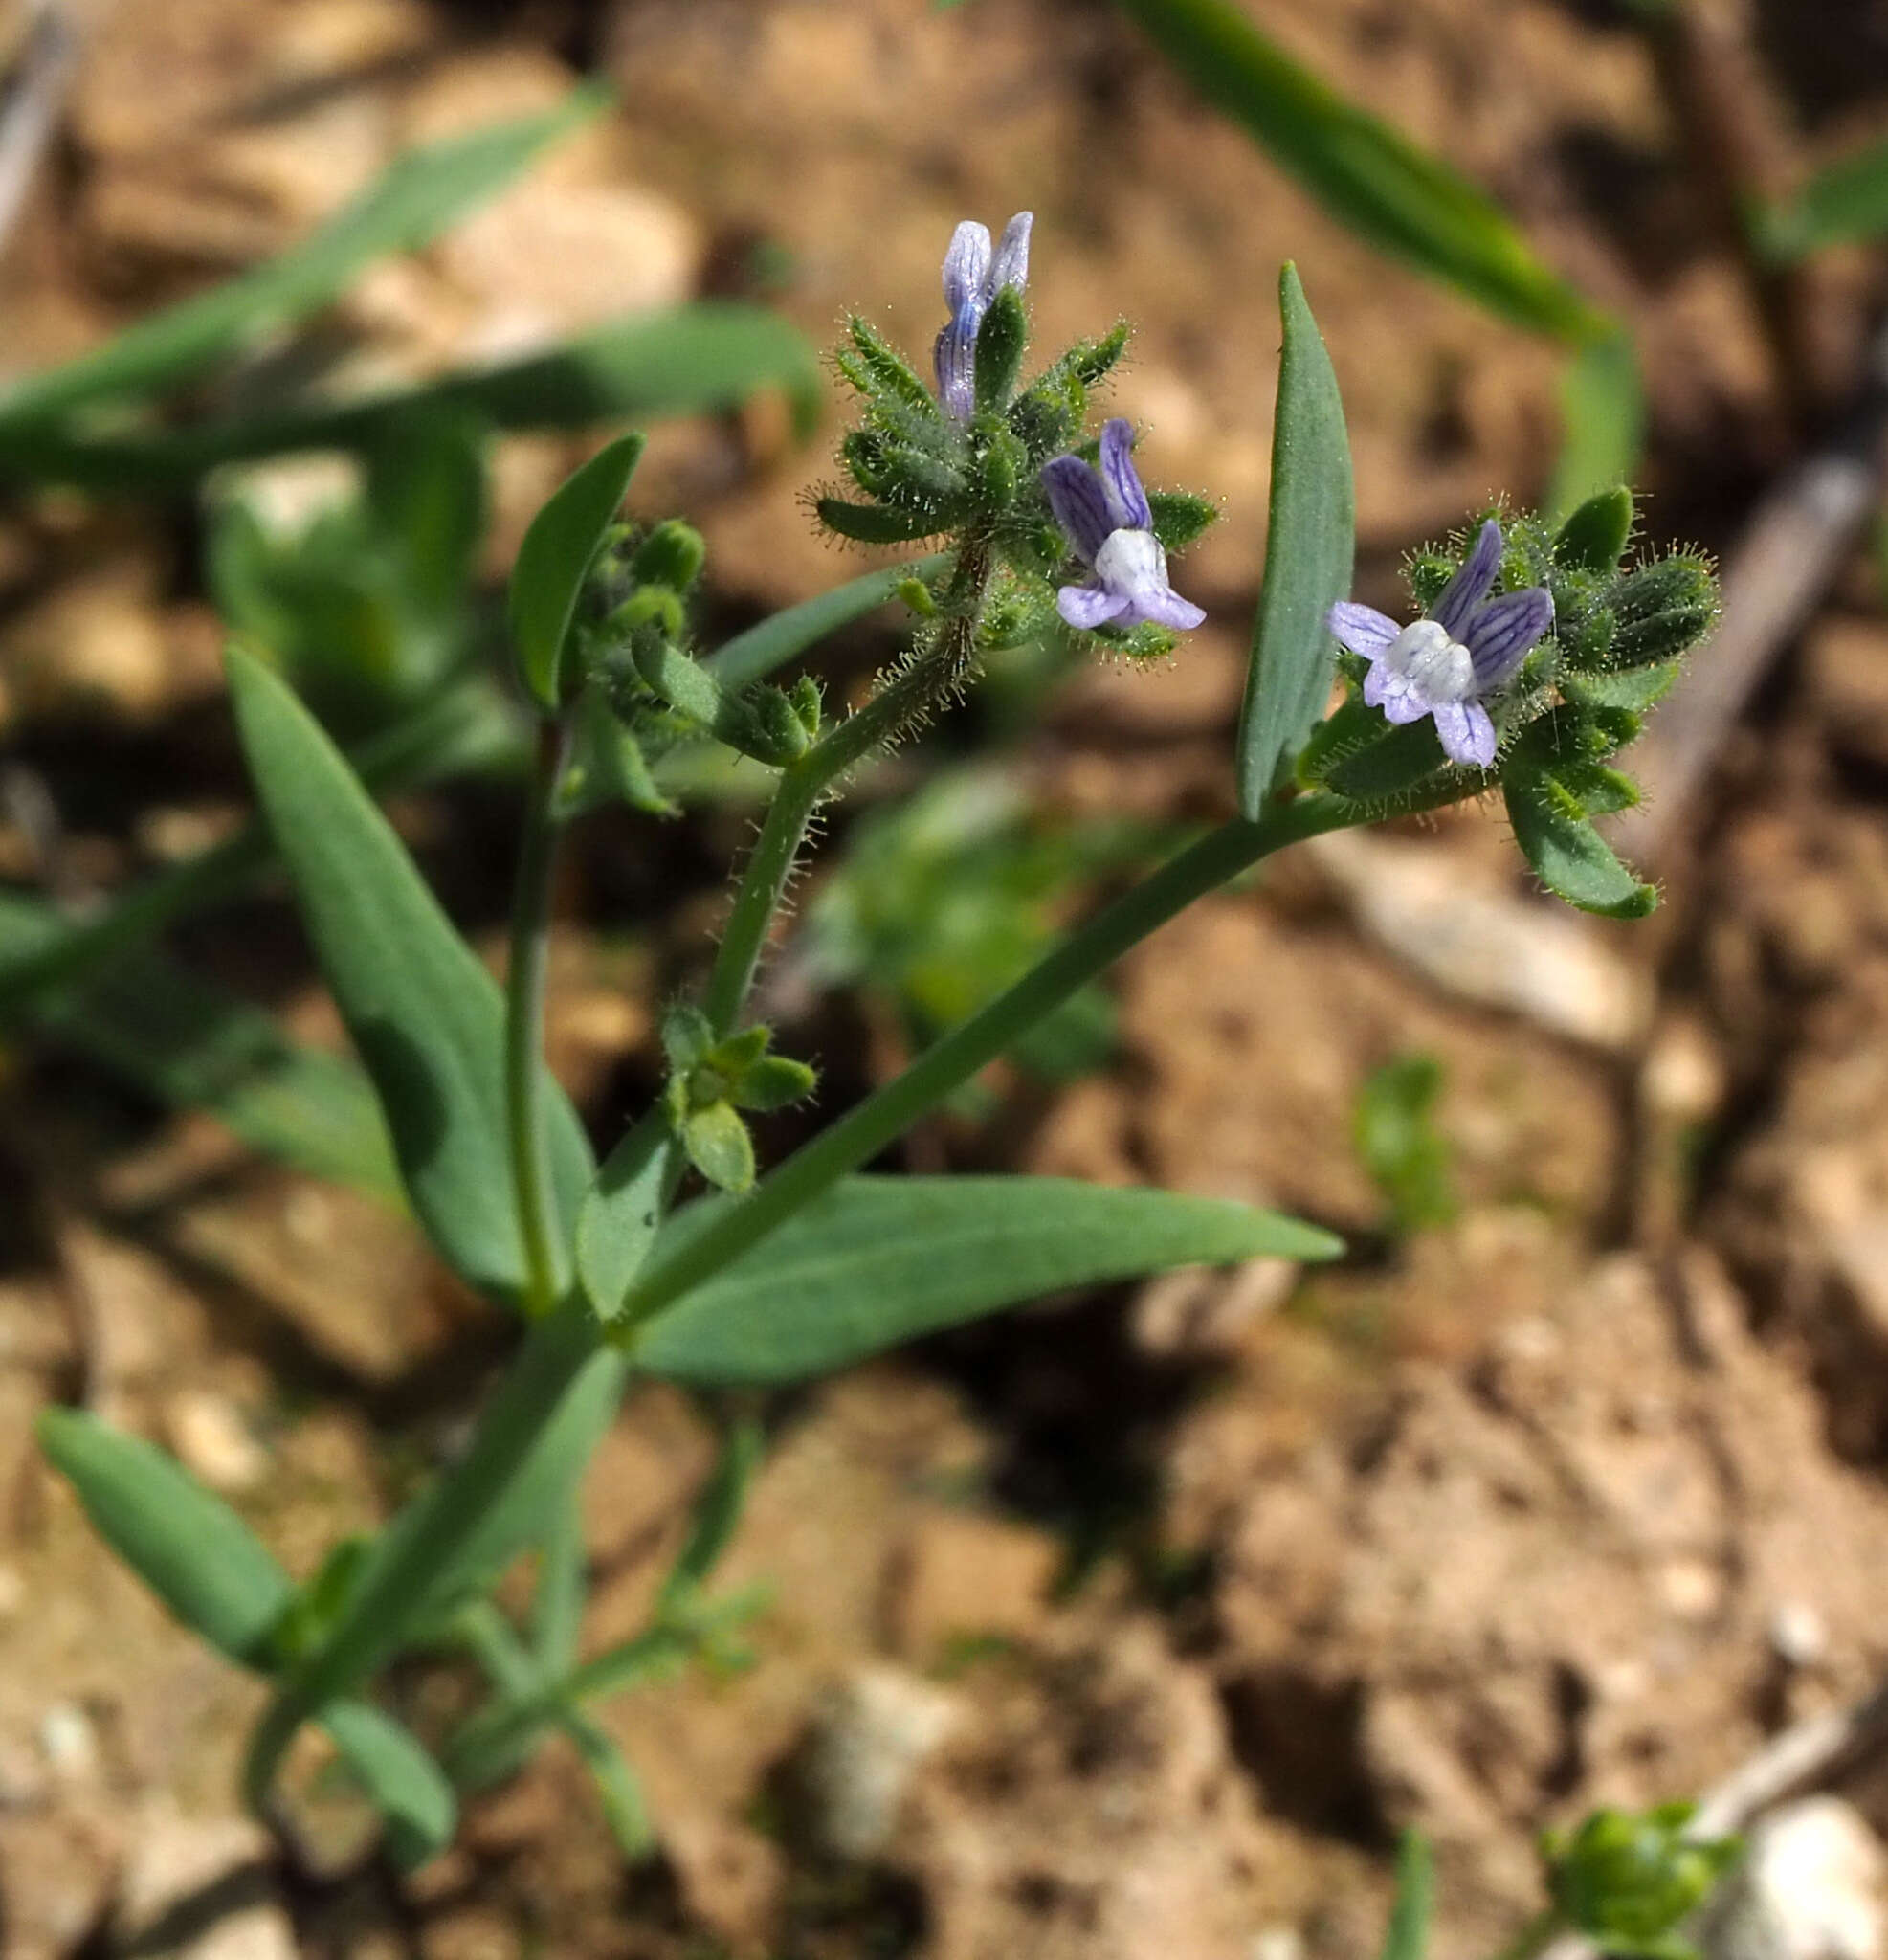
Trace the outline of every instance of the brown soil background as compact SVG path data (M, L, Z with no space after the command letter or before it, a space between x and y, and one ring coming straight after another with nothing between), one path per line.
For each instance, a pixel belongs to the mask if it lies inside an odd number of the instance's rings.
M385 1510L453 1436L506 1339L369 1203L254 1164L205 1122L162 1122L57 1058L10 1052L0 1091L0 1935L10 1960L128 1951L448 1960L728 1953L1212 1960L1369 1953L1380 1936L1394 1832L1419 1822L1442 1856L1441 1955L1489 1947L1539 1902L1532 1834L1593 1806L1697 1793L1789 1721L1858 1696L1888 1661L1888 624L1859 563L1748 717L1644 927L1566 920L1534 899L1495 810L1469 810L1361 853L1320 852L1194 910L1124 963L1115 1065L1054 1096L1016 1087L989 1122L926 1134L925 1160L1145 1181L1278 1203L1360 1236L1352 1261L1299 1282L1260 1269L1049 1304L789 1397L726 1577L773 1585L751 1670L651 1688L603 1711L648 1785L662 1855L625 1874L575 1763L557 1749L468 1816L463 1845L405 1884L374 1862L346 1806L311 1804L292 1859L235 1822L234 1764L258 1691L178 1632L100 1548L30 1444L33 1410L78 1392L217 1481L296 1572ZM1180 580L1213 614L1168 671L1081 677L1012 764L1050 807L1188 818L1219 810L1265 516L1278 261L1299 261L1344 386L1356 455L1365 590L1392 605L1398 554L1492 493L1538 496L1557 446L1556 355L1361 249L1179 85L1099 0L660 0L449 7L414 0L94 0L64 133L0 269L0 347L24 369L274 251L348 198L404 144L545 103L589 63L617 78L624 108L422 258L377 267L325 329L361 377L413 374L786 267L778 303L820 341L856 305L912 347L935 331L940 249L959 216L1037 212L1032 301L1043 345L1129 316L1139 333L1113 402L1145 425L1149 476L1222 496L1226 513ZM1651 388L1648 528L1721 546L1783 459L1761 336L1679 151L1643 44L1604 8L1533 0L1252 0L1282 42L1493 189L1552 259L1634 323ZM243 798L188 524L50 498L0 520L0 740L59 790L105 768L121 787L69 811L65 862L96 889L210 834ZM655 1072L648 1004L696 972L739 812L661 835L611 817L572 849L553 1012L558 1067L606 1131ZM827 466L765 402L744 417L660 427L634 501L707 531L714 613L736 622L852 574L797 501ZM632 1631L710 1460L704 1413L664 1390L635 1395L600 1454L588 1491L595 1647ZM1410 1048L1442 1058L1461 1218L1391 1254L1347 1133L1368 1070ZM1756 22L1798 161L1833 153L1888 122L1888 35L1875 8L1776 0ZM403 816L482 945L503 908L509 813L490 798L438 796ZM191 954L317 1036L332 1033L284 907L190 931ZM502 452L494 572L575 448L530 439ZM846 1007L808 1005L788 1041L823 1047L837 1098L890 1064ZM901 1801L862 1822L830 1797L852 1749L910 1766ZM1880 281L1859 256L1833 271L1838 344ZM460 1692L451 1674L417 1672L393 1686L422 1724ZM228 1912L205 1933L161 1909L207 1881ZM1428 965L1439 889L1460 944ZM862 678L883 647L863 635L833 671Z

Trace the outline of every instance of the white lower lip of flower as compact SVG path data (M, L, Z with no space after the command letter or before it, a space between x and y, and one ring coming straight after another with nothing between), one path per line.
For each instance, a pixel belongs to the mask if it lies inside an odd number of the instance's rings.
M1392 672L1410 680L1423 700L1433 702L1457 702L1473 699L1477 693L1473 661L1467 647L1451 639L1447 630L1435 620L1421 619L1405 628L1383 656Z
M1164 548L1151 531L1124 528L1111 531L1096 554L1094 568L1099 583L1108 590L1131 597L1166 591L1168 581Z

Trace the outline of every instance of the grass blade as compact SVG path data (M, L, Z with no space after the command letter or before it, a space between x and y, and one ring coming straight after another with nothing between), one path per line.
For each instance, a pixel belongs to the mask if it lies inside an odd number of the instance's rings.
M117 438L85 436L40 421L0 422L0 474L15 479L62 482L107 498L175 494L221 463L314 449L361 450L376 440L390 416L413 413L457 413L479 417L498 430L582 427L735 408L764 386L787 388L802 433L810 428L821 402L821 374L810 344L790 324L766 310L735 302L700 301L609 324L544 353L497 367L455 371L430 383L341 403L311 402L270 412L232 416L160 434Z
M1329 213L1367 242L1449 284L1517 325L1582 343L1609 331L1608 319L1542 262L1500 208L1482 191L1377 118L1349 101L1284 54L1230 0L1120 0L1120 4L1205 98L1242 125Z
M586 86L552 110L425 146L397 159L372 187L310 238L255 270L137 323L94 352L19 384L0 399L0 424L61 415L93 401L144 396L178 384L240 352L248 344L332 301L366 264L387 254L419 249L514 178L543 147L594 117L611 100L606 90Z

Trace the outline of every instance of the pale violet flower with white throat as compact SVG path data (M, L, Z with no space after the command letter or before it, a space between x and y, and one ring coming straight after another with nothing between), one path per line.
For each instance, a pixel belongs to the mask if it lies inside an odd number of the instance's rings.
M937 338L934 358L939 401L948 417L959 422L968 422L975 410L975 353L979 328L997 293L1005 286L1026 287L1033 212L1021 212L1011 217L993 250L989 230L978 221L965 221L957 226L943 264L943 285L950 318Z
M1106 424L1100 436L1099 468L1072 454L1057 457L1044 466L1040 479L1056 521L1093 577L1086 583L1059 588L1056 607L1065 623L1083 632L1108 625L1125 629L1145 621L1175 630L1191 630L1205 621L1205 611L1174 592L1168 581L1165 550L1152 528L1152 513L1131 457L1132 431L1128 421L1117 417Z
M1363 688L1365 702L1380 708L1388 722L1401 724L1432 715L1444 751L1458 766L1487 768L1495 763L1498 742L1493 721L1483 702L1511 680L1528 653L1554 624L1552 596L1542 587L1488 597L1501 562L1504 542L1498 522L1486 520L1467 559L1425 617L1404 627L1366 605L1345 601L1330 609L1328 628L1343 646L1370 664Z

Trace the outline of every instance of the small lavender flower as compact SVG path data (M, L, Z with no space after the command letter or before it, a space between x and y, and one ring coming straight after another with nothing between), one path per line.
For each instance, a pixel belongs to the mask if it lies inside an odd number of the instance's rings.
M980 325L997 292L1008 284L1021 291L1026 285L1033 212L1021 212L1011 218L993 254L989 231L981 222L966 221L957 226L943 264L944 293L951 317L936 340L935 366L939 400L948 417L960 423L969 420L975 409L975 350Z
M1126 629L1145 620L1180 631L1198 627L1206 617L1204 610L1177 595L1168 582L1165 550L1153 530L1150 507L1131 457L1132 431L1128 421L1117 417L1106 424L1100 438L1099 470L1073 454L1057 457L1044 466L1040 478L1055 519L1094 576L1088 583L1060 587L1056 609L1070 626L1087 632L1108 623Z
M1493 722L1482 702L1510 680L1528 653L1553 624L1554 607L1549 591L1539 587L1488 598L1502 559L1503 542L1498 523L1485 521L1471 553L1426 617L1404 628L1367 606L1342 601L1327 614L1330 631L1345 648L1371 664L1363 688L1366 703L1381 708L1388 722L1401 724L1432 715L1444 751L1458 766L1487 768L1494 764L1498 745Z

